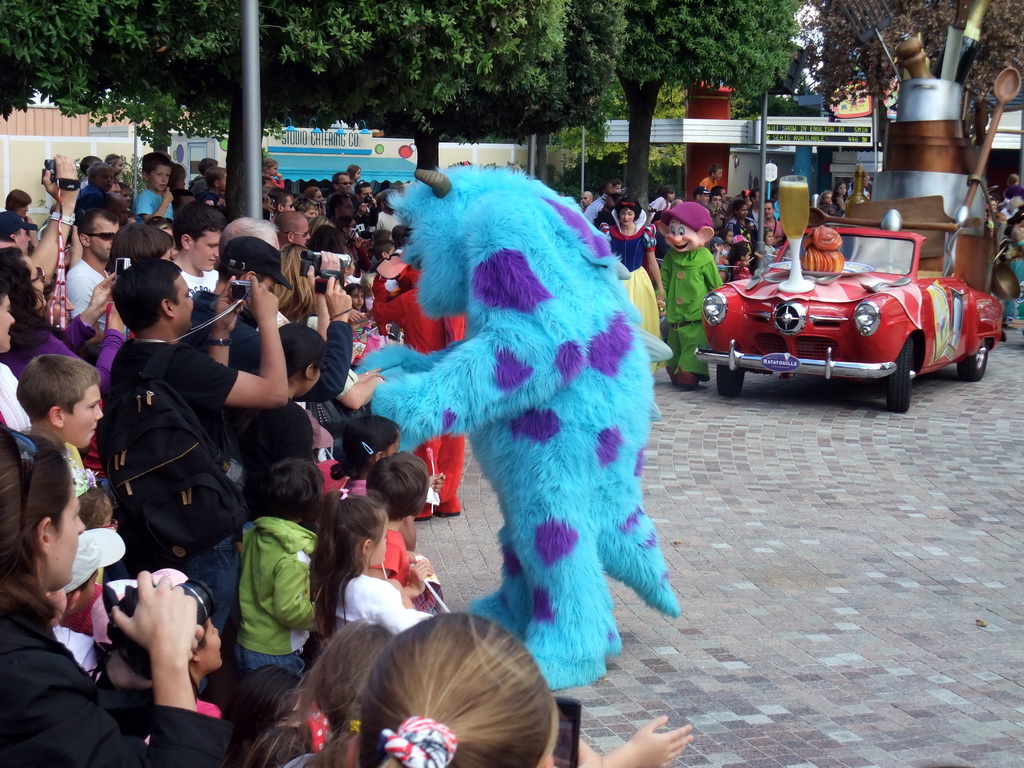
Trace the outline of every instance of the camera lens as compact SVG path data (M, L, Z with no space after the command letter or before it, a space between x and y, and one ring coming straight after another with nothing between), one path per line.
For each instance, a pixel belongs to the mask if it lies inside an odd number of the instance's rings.
M181 585L185 593L196 600L197 604L197 624L204 625L216 610L216 605L212 592L204 582L190 579Z

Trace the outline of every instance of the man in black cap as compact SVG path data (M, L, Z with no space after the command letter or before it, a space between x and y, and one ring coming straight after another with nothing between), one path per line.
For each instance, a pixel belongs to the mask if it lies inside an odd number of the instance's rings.
M31 239L30 232L37 230L37 226L21 218L14 211L2 211L0 215L0 247L16 247L21 251L23 256L27 256Z
M245 292L244 280L250 280L269 290L279 286L291 290L293 284L282 274L280 251L261 238L246 235L230 238L217 264L218 282L213 292L202 292L195 295L190 327L198 329L185 337L185 341L202 350L219 346L227 349L226 364L240 371L253 372L261 369L262 329L247 304L243 306L228 338L218 338L209 326L199 329L222 311L226 297L231 297L232 291ZM320 379L305 398L313 403L335 398L345 386L352 357L352 331L347 321L351 312L351 297L344 292L336 279L330 278L325 287L326 316L322 318L327 324L325 367ZM288 320L279 315L277 326Z

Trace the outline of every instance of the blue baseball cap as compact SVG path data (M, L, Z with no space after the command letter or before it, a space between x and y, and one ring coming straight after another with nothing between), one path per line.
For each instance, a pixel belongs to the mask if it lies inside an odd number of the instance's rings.
M39 228L34 224L26 221L20 217L13 211L3 211L0 215L0 236L11 237L19 230L35 231Z

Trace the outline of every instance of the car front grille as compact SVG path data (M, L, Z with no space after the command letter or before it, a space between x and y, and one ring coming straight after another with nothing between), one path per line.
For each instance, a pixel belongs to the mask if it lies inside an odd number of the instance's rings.
M784 353L789 351L787 347L786 341L782 336L775 334L762 332L755 335L755 344L757 348L757 352L762 355L773 353Z
M801 358L808 359L824 360L829 346L832 350L832 357L835 359L839 350L839 345L837 341L828 337L806 336L798 336L795 340L796 355Z

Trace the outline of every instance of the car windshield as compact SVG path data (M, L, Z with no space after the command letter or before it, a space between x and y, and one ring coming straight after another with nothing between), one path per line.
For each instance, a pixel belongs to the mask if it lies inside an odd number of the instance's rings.
M841 250L848 264L844 271L851 272L878 272L903 275L909 274L912 268L915 244L913 240L886 237L843 233ZM788 262L789 247L780 259Z

